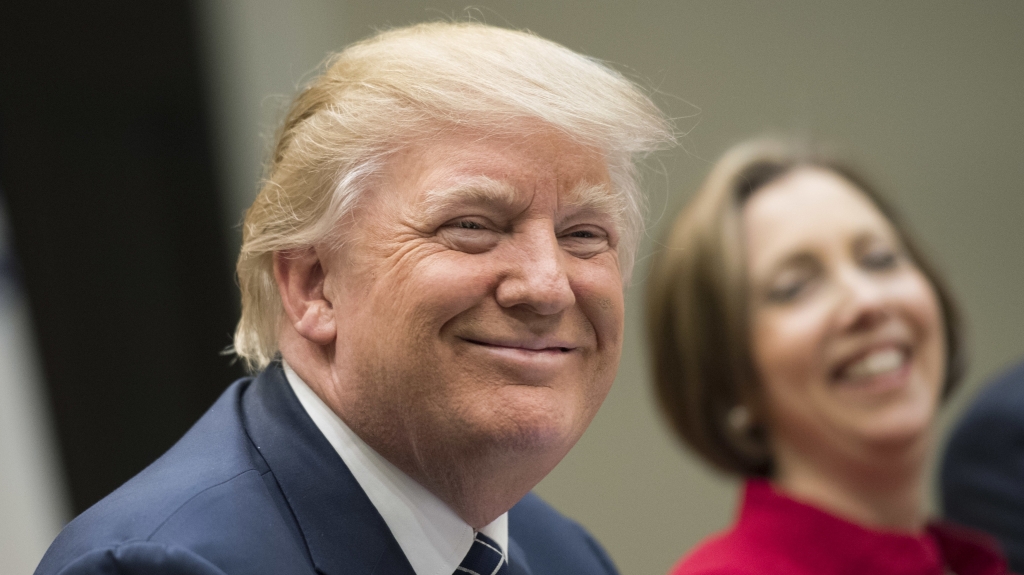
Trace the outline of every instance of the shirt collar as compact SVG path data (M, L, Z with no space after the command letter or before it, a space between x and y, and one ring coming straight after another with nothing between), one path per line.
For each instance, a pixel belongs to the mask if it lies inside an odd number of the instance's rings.
M320 431L334 448L386 523L417 575L452 575L471 547L475 531L438 498L375 451L353 432L286 363L282 362L287 380L302 406ZM479 530L500 544L507 559L508 551L508 518L506 513Z

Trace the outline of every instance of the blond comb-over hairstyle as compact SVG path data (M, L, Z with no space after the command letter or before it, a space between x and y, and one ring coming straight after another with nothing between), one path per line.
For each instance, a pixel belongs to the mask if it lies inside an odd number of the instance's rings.
M429 23L386 31L353 45L329 59L323 72L296 97L278 134L261 191L246 214L237 272L243 308L234 339L234 350L254 372L266 366L278 352L277 329L283 310L273 273L273 252L303 248L344 238L344 218L364 193L373 189L389 156L414 143L423 144L446 130L466 128L485 133L524 135L554 129L604 154L618 203L621 232L620 252L623 277L628 278L642 231L644 201L639 189L637 163L643 155L674 142L670 124L650 99L633 83L605 65L531 33L472 23Z

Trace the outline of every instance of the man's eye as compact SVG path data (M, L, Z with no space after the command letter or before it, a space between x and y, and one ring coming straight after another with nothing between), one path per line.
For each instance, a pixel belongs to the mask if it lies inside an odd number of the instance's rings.
M561 238L572 240L583 240L608 241L608 235L602 228L591 225L581 225L562 232Z
M438 230L438 237L444 241L450 248L472 254L482 253L493 249L501 239L502 234L493 222L480 218L458 219L449 221Z
M603 252L609 249L609 238L603 229L592 226L581 226L563 232L559 241L563 248L576 257L586 259Z

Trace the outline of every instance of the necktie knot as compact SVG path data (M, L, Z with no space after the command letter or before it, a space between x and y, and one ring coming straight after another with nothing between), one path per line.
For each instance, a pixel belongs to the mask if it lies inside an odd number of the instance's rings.
M472 546L462 562L456 570L454 575L507 575L507 564L499 544L479 531L475 536Z

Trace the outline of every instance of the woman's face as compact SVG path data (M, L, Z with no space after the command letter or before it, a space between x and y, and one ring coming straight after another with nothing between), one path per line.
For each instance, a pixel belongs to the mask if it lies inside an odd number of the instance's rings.
M943 322L938 300L930 282L906 254L892 225L865 194L841 177L825 169L805 168L794 171L755 192L744 207L743 218L752 328L752 352L766 402L768 426L774 451L786 450L811 458L871 455L873 450L901 445L924 438L937 407L945 375L945 343Z

